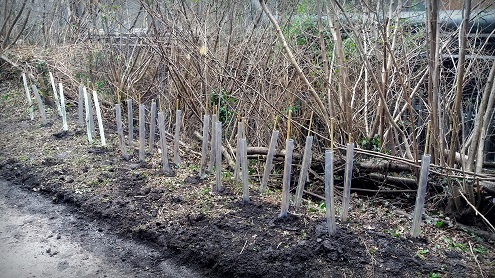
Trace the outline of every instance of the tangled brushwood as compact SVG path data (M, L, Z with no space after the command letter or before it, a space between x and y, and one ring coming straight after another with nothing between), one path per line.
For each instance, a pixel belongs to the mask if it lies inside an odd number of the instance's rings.
M288 110L292 113L292 136L298 153L302 152L311 113L315 114L312 132L314 136L312 168L321 167L325 148L330 147L330 121L335 118L335 145L342 150L348 140L357 143L356 153L363 159L356 167L368 173L367 178L397 185L409 184L419 169L421 155L431 153L432 169L450 212L460 221L466 222L480 212L493 222L494 175L490 172L495 160L495 140L492 117L495 101L495 35L495 4L489 1L441 1L386 1L354 2L343 5L338 1L190 1L145 1L135 0L103 1L23 1L4 0L0 17L0 55L2 74L26 72L30 82L37 85L45 102L50 103L48 72L53 72L57 80L64 81L68 103L77 99L77 89L80 84L98 92L104 117L110 115L115 103L125 105L126 98L145 104L155 99L159 108L168 116L175 112L178 103L190 128L184 130L191 136L200 129L203 115L216 108L227 144L234 144L238 119L245 118L247 140L251 146L268 146L274 120L278 118L280 138L286 138ZM383 173L402 172L413 176L388 175ZM248 155L261 151L248 148ZM283 147L283 140L278 140L278 146Z

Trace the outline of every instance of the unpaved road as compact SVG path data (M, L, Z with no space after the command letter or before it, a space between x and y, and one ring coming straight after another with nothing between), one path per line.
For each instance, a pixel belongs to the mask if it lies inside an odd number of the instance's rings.
M23 190L17 186L0 179L0 277L142 277L200 277L189 269L175 265L172 261L163 258L160 252L153 248L116 235L109 224L101 223L96 223L78 213L76 208L70 206L53 204L47 197L36 193Z

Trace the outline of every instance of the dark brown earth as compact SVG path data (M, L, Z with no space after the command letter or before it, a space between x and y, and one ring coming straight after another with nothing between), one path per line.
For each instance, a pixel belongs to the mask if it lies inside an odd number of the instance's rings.
M137 163L137 149L129 162L120 158L113 122L105 122L108 146L104 148L88 143L82 130L76 126L77 104L69 97L68 116L70 132L60 133L62 124L55 111L49 108L49 126L41 127L38 114L35 110L35 121L30 121L20 80L6 80L1 84L0 117L0 176L26 190L49 197L55 203L68 204L76 208L80 214L110 225L113 232L129 240L141 240L157 246L163 260L170 259L187 266L206 276L217 277L495 277L495 263L494 243L457 229L454 222L443 215L434 205L439 196L428 195L426 217L421 237L417 239L409 237L413 200L410 196L380 197L354 196L351 202L350 220L345 223L338 221L338 234L332 238L327 235L323 211L316 200L306 200L302 209L296 213L291 205L289 217L277 220L280 202L280 181L272 180L268 194L257 194L258 181L252 177L251 203L243 205L240 186L231 181L232 174L225 171L223 180L227 190L221 193L212 193L213 175L201 182L197 177L199 158L191 151L200 152L197 143L183 135L182 139L191 149L182 151L183 163L177 168L175 177L167 177L159 171L159 154L148 155L146 164ZM111 107L107 107L106 114L111 115ZM336 206L340 208L340 196Z

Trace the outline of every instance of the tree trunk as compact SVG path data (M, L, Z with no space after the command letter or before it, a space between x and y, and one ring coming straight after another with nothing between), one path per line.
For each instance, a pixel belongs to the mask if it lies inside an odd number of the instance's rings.
M466 162L464 169L471 172L474 168L474 163L478 149L478 142L480 141L481 131L484 124L483 120L484 120L485 111L487 110L487 106L492 88L495 77L495 61L492 65L483 93L478 112L475 119L473 130L473 134L470 145L468 151L468 158Z
M263 10L265 12L275 28L277 32L278 37L291 63L296 70L299 76L304 82L308 88L313 98L317 104L319 109L320 109L320 113L324 120L328 132L329 134L330 128L330 120L329 115L326 108L318 94L307 78L299 65L295 59L294 56L287 43L280 27L276 20L268 9L264 0L259 0Z
M440 135L439 129L438 96L439 76L438 57L437 50L439 49L438 44L438 18L439 0L426 0L427 18L427 28L429 45L428 46L428 62L429 66L428 85L428 101L431 108L431 114L430 118L431 124L431 138L434 138L430 142L431 146L430 150L433 159L432 163L438 163L439 159L438 151L443 149L440 146L439 133Z
M329 10L327 6L328 25L334 41L335 52L336 58L336 66L338 69L338 83L339 103L344 115L343 120L346 131L349 137L352 132L352 114L349 96L347 70L345 61L345 57L343 49L342 38L340 23L336 20L337 16L336 8L331 4L332 8Z
M321 0L317 0L318 18L318 29L320 49L320 55L321 55L324 72L323 85L324 90L328 91L328 111L330 117L334 117L334 108L333 99L330 92L330 75L329 62L328 64L326 45L324 39L323 27L322 20L322 16L323 4Z
M463 14L463 18L462 25L459 31L459 57L457 65L456 83L455 90L456 90L455 97L454 105L452 113L452 124L453 130L451 135L450 146L450 155L448 161L449 167L454 167L455 162L454 155L456 151L456 148L460 146L459 137L458 135L459 131L459 122L461 101L463 92L463 87L465 72L465 58L467 37L469 25L470 12L471 8L471 0L464 0Z
M486 114L484 112L481 133L480 140L479 138L476 160L476 164L475 173L481 173L484 159L484 148L491 117L492 117L494 111L495 97L495 87L493 83L493 76L490 83L492 83L490 95L487 106Z

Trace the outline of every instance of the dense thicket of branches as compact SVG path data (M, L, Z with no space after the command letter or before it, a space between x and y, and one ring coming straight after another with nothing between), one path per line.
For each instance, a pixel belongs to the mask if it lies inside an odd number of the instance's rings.
M162 106L170 115L178 98L187 121L198 126L202 114L217 104L228 139L233 140L236 119L247 117L249 142L253 145L267 145L274 117L283 119L291 108L295 125L294 139L302 144L310 114L314 110L316 117L315 132L319 149L328 146L330 116L335 118L337 144L343 144L350 139L362 147L417 162L423 152L427 125L431 123L430 149L435 164L481 173L484 159L487 153L485 141L490 137L495 91L493 84L495 72L493 38L493 26L479 24L485 19L493 20L494 4L490 1L463 0L464 11L446 11L451 4L435 0L361 1L277 0L265 2L224 0L212 1L104 0L24 1L4 0L0 19L1 54L3 59L34 73L43 73L47 68L53 70L57 76L70 79L75 85L82 83L105 93L107 102L117 102L129 97L141 102L160 97ZM278 125L284 139L285 123L282 119Z

